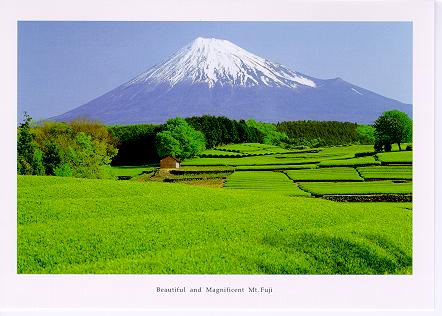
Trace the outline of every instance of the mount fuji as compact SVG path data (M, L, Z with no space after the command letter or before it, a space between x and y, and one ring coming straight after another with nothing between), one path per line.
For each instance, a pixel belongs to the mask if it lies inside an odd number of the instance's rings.
M208 114L236 119L247 119L252 118L258 121L269 122L300 120L321 120L346 121L371 124L383 111L397 109L412 115L412 106L380 95L337 78L331 79L319 79L297 72L253 54L226 40L198 38L179 50L164 62L151 68L128 82L83 105L63 114L49 119L57 121L70 121L77 118L85 118L99 120L106 124L161 123L175 116L185 117Z

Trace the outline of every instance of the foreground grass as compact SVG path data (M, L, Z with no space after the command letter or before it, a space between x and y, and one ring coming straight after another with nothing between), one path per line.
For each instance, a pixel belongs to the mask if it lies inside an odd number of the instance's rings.
M291 197L269 192L259 194L245 190L214 189L180 184L136 182L29 176L18 176L18 273L100 273L215 274L396 274L411 273L412 257L412 218L411 203L340 203L305 197Z

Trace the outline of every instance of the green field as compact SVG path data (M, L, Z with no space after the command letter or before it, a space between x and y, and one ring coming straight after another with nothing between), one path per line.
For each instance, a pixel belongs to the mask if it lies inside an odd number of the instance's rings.
M408 200L412 192L412 152L373 153L373 145L358 145L320 148L309 150L288 150L270 145L250 143L228 145L206 151L217 158L197 158L184 160L181 168L174 170L159 169L157 165L107 167L108 180L93 180L44 176L18 176L18 273L46 273L197 274L410 274L412 270L412 203L405 202L373 202L390 200L383 195L400 196L401 200ZM348 201L347 195L360 202L336 202L323 199L323 195ZM118 178L133 181L117 181Z
M317 167L316 165L312 164L302 164L294 165L288 164L286 165L251 165L237 166L236 165L235 170L240 171L257 171L261 170L265 171L278 170L284 170L305 169L313 169Z
M187 160L183 162L183 166L241 166L264 165L282 165L305 164L314 164L318 162L318 159L292 156L268 155L270 156L264 155L266 156L258 156L235 158L196 158Z
M374 167L361 167L357 168L358 171L364 179L368 180L377 179L397 179L412 180L412 166L378 166Z
M400 164L402 163L407 164L411 164L412 162L412 151L402 151L398 152L395 152L379 153L375 156L377 156L379 161L383 163L387 163L396 164L394 163Z
M54 273L209 274L410 274L412 270L412 218L411 203L341 203L306 197L294 197L269 190L260 195L253 190L215 189L170 183L102 180L30 176L18 176L18 242L17 273ZM267 180L275 180L273 173Z
M110 168L108 168L110 175L114 177L124 176L133 177L140 175L144 173L152 172L155 168L150 166L144 165L146 166L113 166Z
M224 145L224 146L206 150L199 154L199 158L217 158L240 157L257 156L277 154L288 153L297 153L302 151L296 150L292 150L284 149L280 147L272 145L265 144L251 143L244 143L242 144L234 144Z
M361 178L358 173L354 168L340 167L335 168L325 168L306 170L300 170L286 171L287 176L294 181L357 181L361 181L365 180Z
M340 182L310 183L304 183L300 184L300 188L315 195L336 194L344 194L348 195L355 194L412 194L412 185L410 182L406 183L396 183L389 181L374 181L372 182L353 182L355 183L346 182L338 183Z
M277 146L278 150L274 149L275 146L258 144L265 147L260 149L248 144L234 144L221 147L217 150L219 155L228 154L230 153L219 149L232 150L236 150L240 152L231 152L230 155L243 154L250 154L263 150L268 152L265 156L261 151L261 155L235 158L231 157L224 157L208 158L206 157L189 159L183 162L183 166L247 166L284 165L319 164L325 166L350 166L380 164L380 162L375 161L373 157L354 158L356 153L370 152L374 150L372 145L358 145L335 147L323 148L311 150L298 150L288 151ZM249 148L254 150L244 151Z
M382 164L380 162L375 160L375 158L371 156L367 156L367 157L344 159L328 160L320 162L318 166L321 167L331 167L350 166L361 166L374 165L378 165Z
M228 189L236 189L260 191L271 192L296 196L309 196L310 194L301 190L284 174L279 172L263 171L259 172L247 171L239 171L232 174L228 177L224 187Z

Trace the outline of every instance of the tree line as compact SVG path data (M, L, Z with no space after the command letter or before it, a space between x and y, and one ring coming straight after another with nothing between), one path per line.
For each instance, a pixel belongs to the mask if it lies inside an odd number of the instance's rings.
M405 113L395 110L386 112L378 118L372 126L346 122L326 121L291 121L274 124L259 122L252 120L233 120L225 117L205 115L186 118L174 118L161 125L143 124L120 126L105 126L98 122L80 120L69 123L48 122L38 125L34 123L29 115L25 114L25 118L17 130L17 148L18 152L17 169L19 174L69 176L93 178L103 177L101 165L138 165L155 162L164 156L171 155L184 159L193 157L205 149L232 143L243 143L247 142L272 144L287 148L328 146L359 143L364 144L373 144L376 151L390 151L392 143L399 143L411 141L412 121Z
M331 121L288 121L286 122L281 122L276 124L277 130L287 135L289 139L288 144L295 146L302 146L313 147L339 145L359 143L360 144L374 144L373 128L368 125L362 125L355 123Z
M31 118L26 112L24 120L17 129L17 168L18 174L31 175L41 175L70 176L88 178L100 178L104 177L102 165L109 165L118 152L117 145L117 139L113 137L107 128L100 123L96 122L80 120L69 123L47 122L41 125L37 125L33 123Z

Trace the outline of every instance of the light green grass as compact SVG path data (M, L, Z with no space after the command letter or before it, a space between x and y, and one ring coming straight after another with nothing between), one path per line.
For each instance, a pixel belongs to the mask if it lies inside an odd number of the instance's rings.
M144 172L150 172L157 168L146 166L113 166L108 169L110 173L113 177L124 176L129 176L134 177L139 175L143 173Z
M289 151L275 146L249 143L243 144L234 144L221 147L232 150L244 150L243 154L247 148L251 148L248 154L262 150L267 150L267 153L272 153L271 155L267 155L233 158L226 157L214 158L195 158L185 160L182 165L186 166L241 166L264 165L311 164L316 164L325 161L330 161L329 166L348 165L358 165L358 162L363 162L363 158L357 158L360 160L350 160L356 153L373 151L373 145L358 145L335 147L319 148L319 152ZM367 157L369 164L379 164L379 162L374 162L374 157ZM220 154L229 153L218 150ZM334 163L338 158L341 163ZM263 146L264 149L260 149L257 145ZM322 165L328 165L326 162Z
M373 152L373 145L352 145L350 146L341 146L329 147L319 148L322 150L316 155L323 160L344 159L354 158L354 154L358 153Z
M412 166L377 166L373 167L361 167L357 168L358 171L364 179L368 180L375 179L397 179L412 180Z
M150 182L146 183L106 180L94 180L50 177L18 176L17 273L45 273L194 274L402 274L412 272L412 218L411 203L340 203L311 198L292 197L270 192L258 195L255 191L215 189L176 184Z
M371 156L368 156L364 157L347 159L343 159L329 160L323 161L318 164L319 167L329 167L348 166L355 166L376 165L380 165L380 162L375 160L375 158Z
M195 179L202 179L221 178L225 178L230 174L226 172L215 172L213 173L194 173L176 174L172 174L168 176L167 175L167 179L186 179L190 180Z
M266 171L279 170L283 170L304 169L312 169L317 167L316 165L312 164L307 164L293 165L287 164L289 165L272 165L252 166L237 166L235 169L238 171L247 171L254 170L258 171L261 170Z
M268 156L256 156L252 157L230 158L199 158L189 159L183 162L182 166L240 166L263 165L280 165L287 164L285 165L302 164L314 164L318 162L318 159L312 158L310 159L294 157L281 157L277 155L272 155Z
M228 151L224 151L213 149L207 149L209 150L205 150L197 156L202 157L207 157L214 156L223 158L224 157L241 157L244 155L241 153Z
M398 152L394 152L378 153L377 156L379 161L385 163L404 163L411 164L412 162L412 151L402 151Z
M199 166L195 167L191 166L181 166L178 170L186 172L199 171L227 171L234 171L235 169L231 167L227 166Z
M412 193L412 183L394 183L390 181L374 181L372 182L358 182L350 183L352 182L320 183L301 183L299 187L315 195L336 194L408 194Z
M230 189L242 189L260 191L267 191L295 196L309 196L310 194L301 190L284 174L280 172L264 171L257 172L251 171L237 171L230 175L224 185L225 188Z
M354 168L338 167L334 168L325 168L306 170L300 170L286 171L287 175L294 181L364 181L362 179Z

